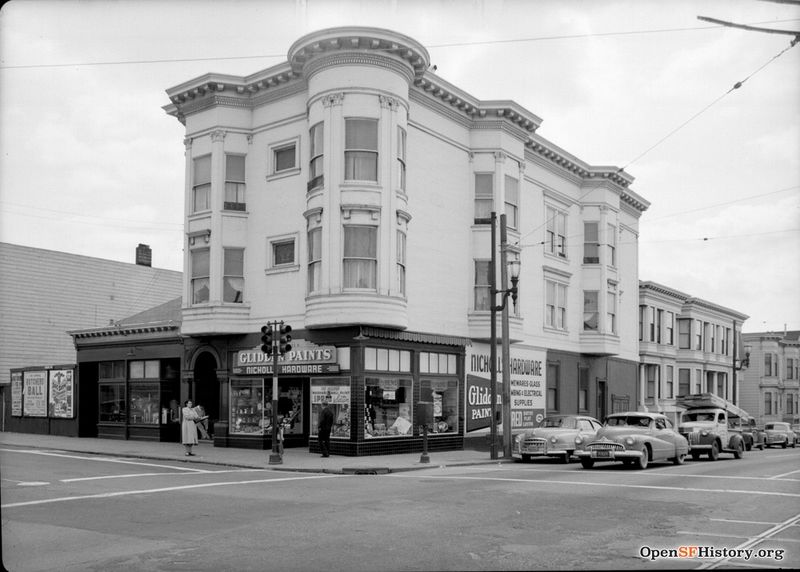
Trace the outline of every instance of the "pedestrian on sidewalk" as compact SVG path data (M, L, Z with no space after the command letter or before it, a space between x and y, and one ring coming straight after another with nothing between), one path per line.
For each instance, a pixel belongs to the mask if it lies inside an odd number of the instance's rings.
M181 442L184 446L186 456L193 456L192 447L198 444L197 435L197 427L195 421L200 417L194 408L191 400L187 400L184 404L182 411Z
M334 420L334 416L327 399L322 401L322 408L319 414L318 423L318 439L322 457L329 457L330 453L330 435Z

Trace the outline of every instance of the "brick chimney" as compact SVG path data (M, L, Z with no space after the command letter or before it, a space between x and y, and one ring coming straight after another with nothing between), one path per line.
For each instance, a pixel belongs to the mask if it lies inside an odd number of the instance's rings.
M150 267L152 264L152 253L151 249L148 245L140 243L136 249L136 264Z

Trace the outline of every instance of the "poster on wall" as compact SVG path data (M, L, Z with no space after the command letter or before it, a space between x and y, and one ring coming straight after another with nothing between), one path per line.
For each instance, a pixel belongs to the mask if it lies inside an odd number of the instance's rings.
M25 417L47 417L47 372L43 370L39 371L28 371L24 372L23 381L23 409Z
M74 385L73 380L74 370L70 369L49 370L49 416L55 418L74 418Z
M23 412L22 404L23 400L23 373L21 372L11 372L11 416L22 416Z
M510 352L510 406L512 430L535 427L544 417L546 406L546 351L512 346ZM467 349L467 389L466 394L467 432L490 427L491 411L490 364L490 345L477 343ZM498 350L497 381L496 389L498 400L498 406L502 404L503 389L501 356Z

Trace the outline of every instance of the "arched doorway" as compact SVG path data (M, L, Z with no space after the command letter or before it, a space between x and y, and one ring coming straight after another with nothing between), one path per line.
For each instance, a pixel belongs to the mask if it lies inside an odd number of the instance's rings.
M196 358L194 369L194 377L193 398L194 404L203 406L209 418L208 429L209 434L213 436L214 428L214 422L219 419L220 401L219 393L220 393L219 383L216 375L217 365L216 358L210 352L203 352Z

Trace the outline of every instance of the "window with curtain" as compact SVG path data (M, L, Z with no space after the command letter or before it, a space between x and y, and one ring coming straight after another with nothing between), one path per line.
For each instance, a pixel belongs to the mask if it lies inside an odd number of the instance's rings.
M474 260L474 267L475 271L474 276L474 309L478 311L491 310L491 289L489 277L490 267L490 261L482 260Z
M236 303L243 303L243 298L244 276L243 265L244 249L236 248L224 248L224 255L223 297L223 302Z
M584 302L583 325L583 331L598 331L599 319L598 291L584 291Z
M345 119L345 180L373 181L377 182L378 148L378 120L366 119Z
M321 287L321 248L322 228L315 228L308 232L308 292L311 293L319 291Z
M399 174L399 188L404 191L406 190L406 153L407 135L405 129L398 127L398 145L397 154Z
M401 295L405 296L406 292L406 234L401 231L397 231L397 251L396 255L397 259L397 270L398 290Z
M519 229L519 181L516 179L507 175L505 177L505 204L506 224L508 229Z
M344 227L343 284L344 288L377 289L377 228L370 226L360 226L353 225Z
M241 155L226 155L225 194L224 208L228 210L245 210L245 156Z
M546 280L546 295L545 302L546 306L545 313L545 326L561 330L566 330L566 308L567 286L551 280Z
M474 224L490 224L491 220L491 213L493 209L493 174L489 173L475 173L475 203Z
M307 190L311 190L324 185L323 168L324 140L323 141L324 125L321 121L310 128L310 150L309 173L309 180L307 186Z
M191 272L192 302L194 304L208 303L209 299L209 249L198 249L191 251Z
M583 264L598 264L599 262L598 222L584 222L584 251Z
M548 206L546 210L546 242L545 246L546 252L556 255L562 258L566 258L566 213L555 208Z
M197 158L193 160L193 180L192 203L192 212L197 212L211 209L210 208L211 174L211 155Z

